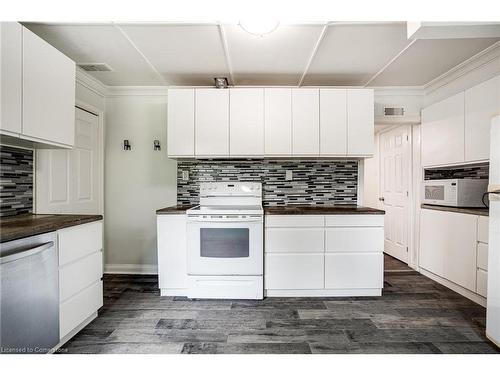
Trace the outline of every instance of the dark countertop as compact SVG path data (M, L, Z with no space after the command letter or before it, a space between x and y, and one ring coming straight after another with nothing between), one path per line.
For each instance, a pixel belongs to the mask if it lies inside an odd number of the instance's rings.
M423 204L422 203L421 208L426 209L442 211L468 214L484 216L489 216L489 209L487 208L463 208L455 207L439 206L433 205Z
M372 214L381 215L385 214L385 211L368 207L358 206L312 206L286 205L288 206L272 207L264 207L264 213L267 215L324 215L332 214L336 215L349 214Z
M73 226L74 226L104 219L102 215L76 215L54 214L44 215L26 214L2 218L0 220L0 242L5 242L31 236L34 235L46 233Z
M174 214L182 214L186 213L187 210L193 207L195 207L195 205L174 205L176 206L171 206L157 210L156 213L157 215Z

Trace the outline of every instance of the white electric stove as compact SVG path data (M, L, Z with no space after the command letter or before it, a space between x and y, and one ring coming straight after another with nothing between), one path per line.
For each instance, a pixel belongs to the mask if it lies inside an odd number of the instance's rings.
M250 182L215 182L200 184L200 205L187 211L188 291L188 297L193 298L263 299L263 224L262 187L260 183Z

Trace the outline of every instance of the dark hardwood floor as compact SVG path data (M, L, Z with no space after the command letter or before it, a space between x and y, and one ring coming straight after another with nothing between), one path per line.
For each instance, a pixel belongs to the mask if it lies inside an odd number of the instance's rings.
M485 309L435 282L419 274L393 258L386 257L386 269L383 295L379 297L323 298L267 298L262 301L228 300L189 300L185 298L159 297L157 276L104 275L104 305L97 318L60 349L60 353L396 353L500 353L485 337Z

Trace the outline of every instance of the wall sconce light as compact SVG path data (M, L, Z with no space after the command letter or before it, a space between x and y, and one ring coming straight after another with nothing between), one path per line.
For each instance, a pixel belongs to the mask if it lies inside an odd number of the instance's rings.
M154 140L154 149L155 151L159 151L161 150L160 141L158 140Z
M127 150L131 150L131 146L129 140L124 140L123 143L123 149L127 151Z

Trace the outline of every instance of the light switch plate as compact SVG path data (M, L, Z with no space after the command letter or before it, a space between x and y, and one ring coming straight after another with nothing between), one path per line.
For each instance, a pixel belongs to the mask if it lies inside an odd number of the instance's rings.
M188 181L189 179L189 171L182 171L182 180L184 181Z
M293 171L291 170L286 170L285 179L288 181L292 181L293 177Z

